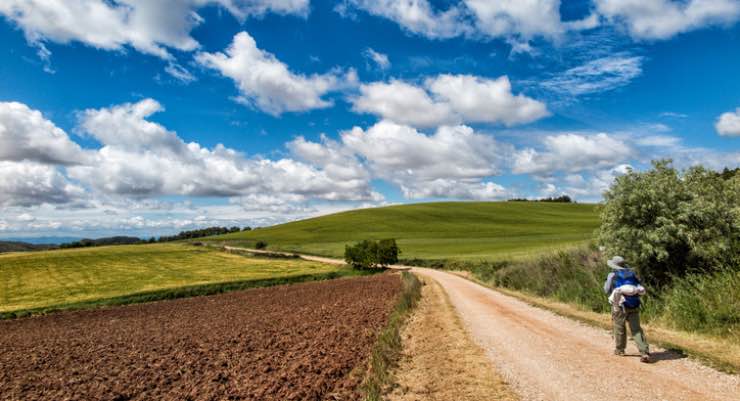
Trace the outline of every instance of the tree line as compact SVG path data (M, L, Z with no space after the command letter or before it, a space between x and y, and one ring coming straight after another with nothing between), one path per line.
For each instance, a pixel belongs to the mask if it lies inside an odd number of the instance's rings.
M549 197L537 199L518 198L514 198L507 200L510 202L541 202L564 203L576 203L570 196L566 195L562 195L557 197Z
M175 235L168 236L152 237L147 240L138 237L122 236L107 237L95 239L82 239L78 241L60 244L59 248L64 249L115 245L126 245L152 243L157 243L184 240L231 233L252 230L249 226L241 228L237 226L229 227L223 227L215 226L199 229L182 231Z
M237 232L253 230L249 226L241 228L237 226L230 227L221 227L215 226L201 229L182 231L174 236L162 236L157 239L153 237L149 239L148 243L161 242L166 242L190 239L199 238L210 236L227 234Z

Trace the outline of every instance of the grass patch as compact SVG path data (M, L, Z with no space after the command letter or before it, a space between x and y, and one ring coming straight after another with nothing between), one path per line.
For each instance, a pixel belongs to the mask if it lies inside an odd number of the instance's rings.
M189 297L210 295L246 289L317 281L374 274L372 271L361 271L345 268L340 270L321 273L253 280L249 280L207 284L187 286L182 287L137 293L116 297L30 309L17 310L9 312L0 312L0 319L8 319L39 315L69 310L92 309L102 307L166 300Z
M145 300L166 298L179 293L210 291L236 283L258 281L267 282L278 279L288 281L294 277L331 274L343 274L344 267L296 259L250 258L213 249L173 243L162 244L100 247L0 255L0 276L4 277L0 285L0 312L7 315L21 313L25 311L39 311L65 308L71 305L93 305L99 302L128 303L128 298Z
M402 349L401 328L411 311L417 304L421 296L421 282L416 276L408 272L402 272L403 290L385 328L380 333L372 351L366 376L361 388L364 392L366 401L381 401L382 390L391 383L391 368L397 363Z
M532 254L582 243L590 239L599 222L596 205L525 202L442 202L394 206L350 211L249 231L199 239L204 242L221 242L233 245L254 248L258 241L266 241L269 249L302 253L343 258L345 245L367 239L395 238L405 258L471 260L509 260L525 258Z
M659 316L660 321L674 328L687 331L708 332L718 336L732 339L740 344L740 289L740 269L729 269L709 274L695 274L676 281L665 293L662 302L662 312Z

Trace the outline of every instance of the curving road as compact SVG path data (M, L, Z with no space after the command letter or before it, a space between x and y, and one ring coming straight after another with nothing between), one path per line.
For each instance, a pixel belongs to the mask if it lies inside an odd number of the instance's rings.
M435 270L413 268L415 272L431 277L442 285L475 341L486 350L493 363L525 400L586 400L668 400L672 401L689 400L740 400L740 382L737 376L727 375L671 353L652 348L656 362L651 364L640 364L636 348L631 344L627 347L633 357L617 357L612 354L613 342L607 331L591 327L535 307L455 275Z
M628 345L628 357L617 357L612 354L613 341L607 331L591 327L538 308L455 275L437 270L403 266L392 267L408 269L436 280L447 293L473 340L484 349L493 363L524 400L565 401L623 400L676 401L701 400L734 401L740 400L740 377L719 372L669 352L653 347L652 351L656 361L651 364L640 364L637 351L632 344ZM337 264L344 261L336 259L301 255L305 259Z

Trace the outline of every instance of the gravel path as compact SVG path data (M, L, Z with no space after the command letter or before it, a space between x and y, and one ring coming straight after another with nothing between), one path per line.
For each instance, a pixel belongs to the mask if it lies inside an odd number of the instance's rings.
M722 373L654 346L650 347L656 362L650 364L639 363L639 353L630 340L627 357L613 356L613 341L608 331L598 329L529 305L521 301L477 284L456 275L436 270L412 267L412 271L435 279L445 290L472 337L485 351L498 370L524 400L559 401L625 400L672 401L705 400L740 401L740 377ZM334 263L344 263L336 259L301 256L306 259ZM409 266L391 266L408 270Z
M523 302L449 273L427 269L413 268L415 272L434 278L444 288L473 338L483 348L505 378L525 400L582 400L586 401L599 400L721 400L740 400L740 381L737 376L724 374L669 352L652 347L656 362L651 364L640 364L637 351L630 342L627 353L635 357L617 357L612 354L613 342L609 333L528 305Z

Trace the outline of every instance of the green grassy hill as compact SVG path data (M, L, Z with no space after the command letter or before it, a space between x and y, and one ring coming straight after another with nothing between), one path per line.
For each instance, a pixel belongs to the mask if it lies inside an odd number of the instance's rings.
M599 222L596 205L528 202L446 202L405 205L356 210L309 219L246 232L235 233L207 238L212 241L226 241L236 245L253 246L257 240L267 241L270 249L292 251L329 256L342 257L345 244L364 239L397 238L403 253L401 258L448 259L465 259L469 260L515 258L583 242L591 238Z

